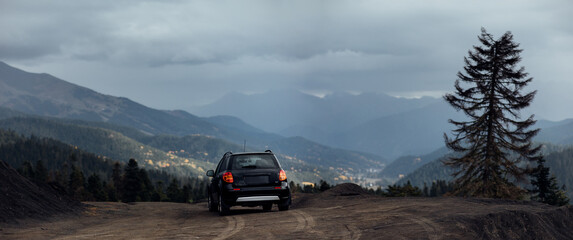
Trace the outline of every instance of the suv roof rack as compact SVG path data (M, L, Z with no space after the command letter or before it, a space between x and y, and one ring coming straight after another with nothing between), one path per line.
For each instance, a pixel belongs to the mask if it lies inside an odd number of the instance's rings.
M272 151L267 149L266 151L265 149L265 152L270 153L272 153Z

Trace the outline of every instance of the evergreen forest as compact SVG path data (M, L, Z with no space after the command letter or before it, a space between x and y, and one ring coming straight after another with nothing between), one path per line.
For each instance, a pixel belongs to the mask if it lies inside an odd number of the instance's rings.
M135 159L129 159L127 164L87 152L74 146L69 145L53 139L34 137L24 137L14 132L0 129L0 159L17 169L20 174L39 185L48 185L57 191L81 201L120 201L124 202L149 201L191 202L206 198L207 179L199 177L176 177L164 171L144 169L140 167Z

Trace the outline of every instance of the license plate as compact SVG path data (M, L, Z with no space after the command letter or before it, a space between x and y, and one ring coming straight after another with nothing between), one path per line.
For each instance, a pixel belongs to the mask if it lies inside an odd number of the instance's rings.
M245 182L249 185L255 185L268 184L269 182L269 176L262 175L264 176L245 176Z

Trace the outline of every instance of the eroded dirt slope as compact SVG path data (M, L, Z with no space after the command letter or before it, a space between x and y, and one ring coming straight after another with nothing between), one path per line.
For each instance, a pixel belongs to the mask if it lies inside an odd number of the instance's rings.
M14 169L5 162L0 160L0 223L5 222L15 222L22 218L44 218L56 214L79 211L81 208L81 203L73 200L56 192L49 185L39 186L23 177Z

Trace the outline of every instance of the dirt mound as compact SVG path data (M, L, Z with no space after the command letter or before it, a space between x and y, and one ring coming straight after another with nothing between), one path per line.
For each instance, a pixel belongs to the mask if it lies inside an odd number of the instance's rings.
M358 185L351 183L343 183L335 186L328 190L321 193L321 195L332 196L363 196L370 195L368 192Z
M337 200L344 201L351 199L372 197L372 195L358 185L351 183L343 183L335 186L323 192L318 194L312 193L297 193L293 194L293 202L292 206L296 208L307 207L315 207L319 206L323 207L327 207L335 203Z
M0 222L15 222L19 219L24 218L42 218L56 214L77 211L81 208L81 203L70 199L57 193L47 185L40 187L19 174L16 170L11 167L5 162L0 160Z

